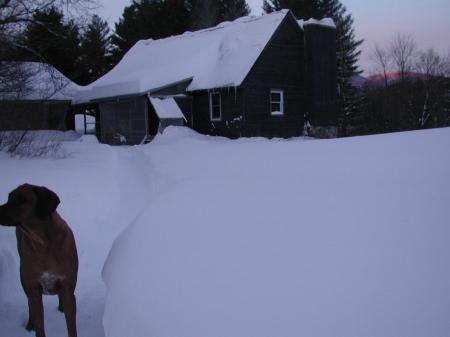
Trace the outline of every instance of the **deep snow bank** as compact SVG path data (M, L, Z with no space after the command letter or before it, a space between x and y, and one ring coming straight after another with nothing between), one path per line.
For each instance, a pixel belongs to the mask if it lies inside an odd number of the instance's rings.
M10 191L24 182L47 186L58 194L61 200L58 211L67 221L74 232L78 249L79 261L79 274L76 292L78 304L78 332L81 337L103 337L102 319L104 303L105 288L101 278L101 270L114 239L135 216L140 204L138 199L144 196L139 186L144 184L142 177L136 170L136 162L132 161L134 148L114 148L98 143L95 137L78 135L72 132L67 133L53 132L33 132L33 136L43 141L48 139L62 141L63 150L68 154L64 159L57 160L40 158L28 159L12 158L0 150L0 205L5 202ZM20 285L19 270L19 262L16 240L13 228L0 227L0 337L25 337L31 334L24 329L28 313L26 298ZM44 296L44 305L47 336L66 336L67 332L63 315L57 309L57 296Z
M233 141L196 135L173 128L144 149L151 160L153 179L161 183L160 196L149 203L147 209L116 241L105 266L103 276L108 288L104 322L106 337L198 337L325 336L341 337L377 336L442 337L450 335L450 220L448 207L450 200L450 129L324 141L271 141L256 139Z

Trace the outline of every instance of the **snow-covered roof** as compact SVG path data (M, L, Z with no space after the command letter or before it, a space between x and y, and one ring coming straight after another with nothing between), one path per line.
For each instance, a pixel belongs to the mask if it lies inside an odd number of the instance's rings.
M299 25L303 28L304 26L311 25L317 25L332 28L336 29L336 25L332 18L324 18L320 20L319 20L312 18L311 19L304 21L306 20L298 20Z
M184 115L175 101L174 97L163 97L159 98L150 96L149 99L155 110L155 111L159 118L164 119L185 119Z
M4 92L0 91L0 100L23 100L27 101L42 100L58 100L71 101L77 94L81 87L74 83L53 67L47 64L36 62L7 62L1 66L9 68L10 73L16 75L11 75L16 83L12 83Z
M251 16L240 18L232 22L224 22L215 27L158 40L143 40L138 42L128 51L120 62L108 73L85 88L80 97L80 101L84 101L146 92L185 80L192 80L187 90L191 91L222 87L240 86L280 24L289 12L287 9L277 12L257 17Z

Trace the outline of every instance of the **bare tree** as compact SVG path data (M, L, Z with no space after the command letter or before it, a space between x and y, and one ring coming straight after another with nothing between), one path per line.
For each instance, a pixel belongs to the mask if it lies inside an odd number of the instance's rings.
M33 23L38 25L42 23L35 21L35 14L45 10L53 6L63 8L66 13L79 13L95 7L96 0L0 0L0 93L11 93L13 90L19 96L28 89L24 86L31 75L19 62L11 62L16 60L17 50L25 49L30 53L36 56L37 59L43 59L37 52L25 46L21 43L20 35L26 25Z
M446 58L439 55L435 50L431 48L425 51L421 51L418 56L416 64L416 69L419 73L424 75L428 80L432 77L440 76L444 76L446 72Z
M400 73L401 81L405 80L407 73L411 71L413 68L414 55L416 50L416 45L415 41L411 35L396 34L398 35L392 40L390 50L393 61L397 69Z
M428 50L419 52L416 63L416 71L423 76L425 94L423 104L421 115L419 118L419 126L424 127L430 118L438 113L438 109L436 109L437 100L434 98L442 92L442 87L446 85L443 79L446 75L448 64L447 58L440 55L433 49L428 49Z
M388 86L388 72L390 65L391 67L392 60L391 55L388 50L382 47L377 43L375 43L373 47L372 53L371 56L372 61L376 64L377 68L378 71L382 72L384 79L384 83L386 89Z
M444 73L446 77L450 77L450 49L449 51L446 58L445 57L444 64L445 64L444 69Z

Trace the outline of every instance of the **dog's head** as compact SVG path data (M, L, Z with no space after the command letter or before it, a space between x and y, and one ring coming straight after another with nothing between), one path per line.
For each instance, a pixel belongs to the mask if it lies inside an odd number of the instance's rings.
M60 202L59 197L52 191L45 187L36 186L28 184L24 184L9 193L8 200L4 205L0 206L0 225L11 226L15 226L33 222L33 220L44 220L52 214L56 209Z

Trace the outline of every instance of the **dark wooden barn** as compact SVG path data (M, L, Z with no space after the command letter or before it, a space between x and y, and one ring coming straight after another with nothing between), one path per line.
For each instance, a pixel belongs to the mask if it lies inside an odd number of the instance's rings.
M112 144L123 143L133 144L141 143L169 125L186 125L201 133L232 138L257 136L286 138L302 135L306 119L317 131L316 136L336 137L337 113L335 27L330 20L299 22L290 11L285 10L260 17L246 17L205 30L160 40L140 41L127 53L115 69L86 88L80 100L81 104L98 104L101 141ZM173 119L162 117L152 99L160 97L175 102L182 114Z
M74 120L72 110L72 99L76 94L76 92L79 87L51 66L46 64L34 62L22 62L11 65L19 69L19 73L21 74L20 83L9 91L5 91L0 94L0 131L21 130L58 130L63 131L74 128ZM11 66L10 62L5 66Z

